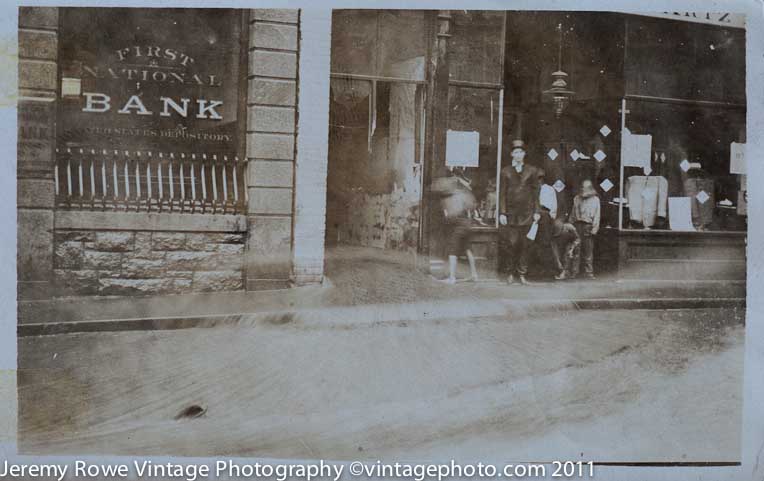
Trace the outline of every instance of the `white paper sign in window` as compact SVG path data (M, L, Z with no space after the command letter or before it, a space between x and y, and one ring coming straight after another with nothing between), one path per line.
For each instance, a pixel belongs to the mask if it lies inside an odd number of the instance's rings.
M746 144L742 143L732 142L730 145L730 173L735 174L746 174L746 165L745 154Z
M669 223L671 230L680 231L694 231L695 229L692 223L692 216L691 197L668 197Z
M652 139L651 135L642 135L632 134L625 128L622 138L622 149L621 153L624 167L635 167L644 168L650 166Z
M461 131L447 130L446 160L446 165L453 167L479 167L479 132L475 131Z

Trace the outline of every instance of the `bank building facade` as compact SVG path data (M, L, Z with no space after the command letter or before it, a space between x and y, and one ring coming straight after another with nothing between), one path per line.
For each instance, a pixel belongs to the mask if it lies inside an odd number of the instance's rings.
M745 25L738 14L670 11L653 15L598 12L339 10L72 8L24 7L19 9L18 194L18 296L26 300L68 296L125 295L276 289L324 282L326 250L351 246L410 254L416 269L435 271L443 265L442 219L432 192L433 180L455 169L469 179L478 202L472 228L473 249L483 270L496 271L500 170L509 163L512 141L525 140L529 161L542 169L559 213L568 209L583 179L591 179L602 202L602 230L596 241L596 272L615 277L744 280L747 225L745 55Z

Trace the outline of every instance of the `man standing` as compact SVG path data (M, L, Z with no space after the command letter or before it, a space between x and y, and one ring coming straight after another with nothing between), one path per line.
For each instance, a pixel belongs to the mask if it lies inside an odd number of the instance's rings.
M499 270L501 274L507 275L507 284L514 284L516 274L521 285L529 285L527 278L529 241L526 237L533 223L540 219L539 193L539 184L540 172L538 168L525 164L526 149L522 140L514 140L512 144L512 164L501 170L499 249Z

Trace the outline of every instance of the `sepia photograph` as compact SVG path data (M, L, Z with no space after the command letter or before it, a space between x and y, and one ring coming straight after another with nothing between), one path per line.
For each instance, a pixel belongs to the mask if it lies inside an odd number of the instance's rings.
M455 463L495 462L500 472L508 460L557 464L566 477L597 477L597 465L739 467L744 457L744 373L753 367L746 362L747 278L757 275L748 260L749 173L757 149L747 149L747 136L761 127L750 123L750 69L745 52L751 39L749 17L713 2L710 11L567 10L380 8L183 8L158 4L151 6L21 6L17 8L16 285L16 342L17 455L27 456L118 456L128 460L135 479L182 479L169 465L154 469L139 457L218 458L207 479L245 479L253 465L231 459L360 461L365 479L388 477L384 462L452 463L448 476L472 476ZM102 473L72 466L66 479L109 479ZM336 480L343 473L327 469L318 476ZM0 479L18 472L6 463Z

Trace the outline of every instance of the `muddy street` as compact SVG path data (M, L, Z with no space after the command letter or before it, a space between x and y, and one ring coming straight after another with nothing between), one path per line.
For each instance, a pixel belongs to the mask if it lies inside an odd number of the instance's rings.
M415 319L404 322L350 325L298 325L282 324L169 331L102 332L19 338L19 447L27 454L218 455L339 459L576 459L638 461L737 461L740 457L744 329L743 312L732 309L696 310L626 310L561 312L551 316L513 319L495 317L454 320Z

